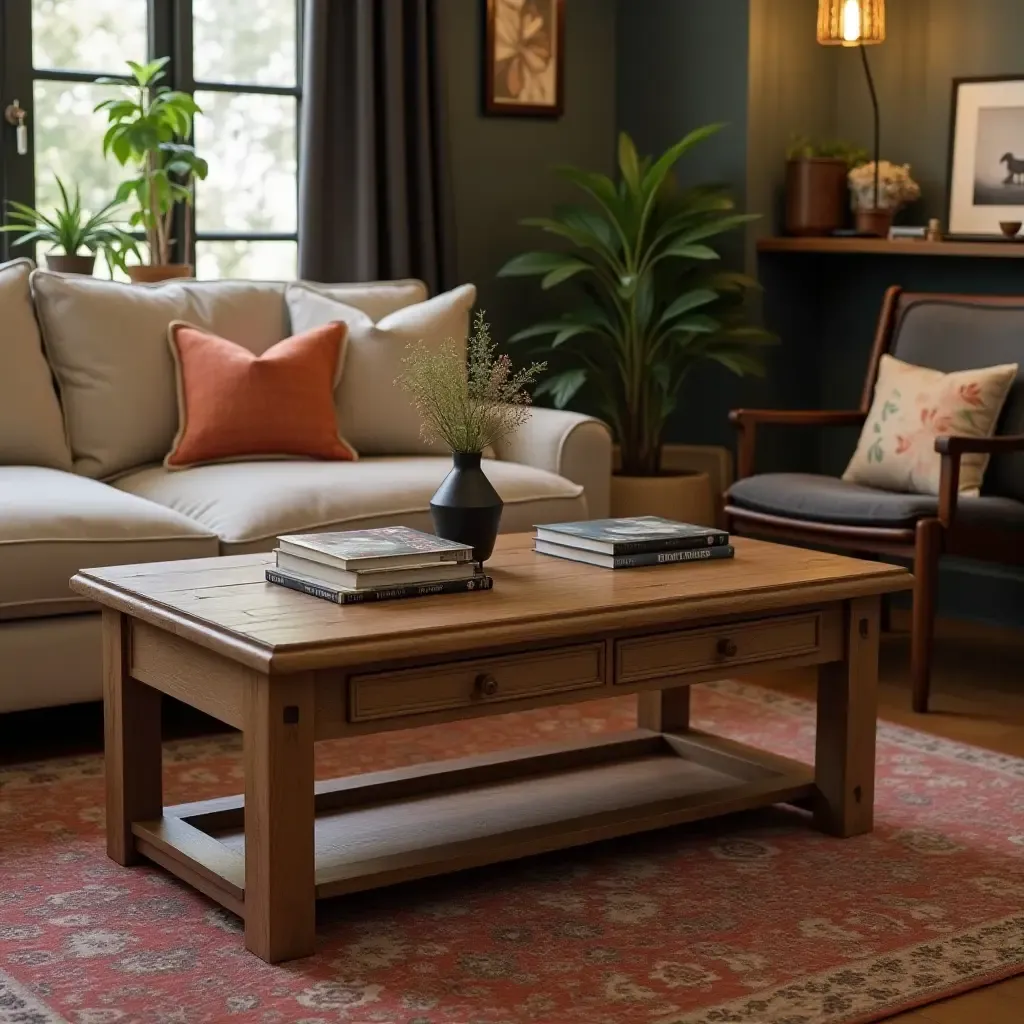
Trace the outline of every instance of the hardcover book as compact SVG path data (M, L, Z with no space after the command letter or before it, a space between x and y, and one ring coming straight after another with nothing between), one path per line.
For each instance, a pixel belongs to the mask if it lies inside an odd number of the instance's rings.
M671 520L655 516L636 517L538 525L536 535L537 540L614 556L674 550L684 550L728 545L730 534L721 530Z
M353 591L326 585L315 579L293 572L267 569L265 573L266 580L270 583L341 605L368 603L440 594L461 593L481 593L492 589L493 581L490 576L479 574L463 579L385 587L372 590Z
M340 568L278 550L276 554L277 568L284 572L293 572L315 580L327 586L348 590L368 590L391 586L469 578L478 572L474 562L436 562L428 564L405 565L353 570Z
M377 568L394 568L432 563L469 561L472 557L472 548L406 527L395 526L364 530L293 535L284 535L278 538L278 546L281 551L345 570L363 570Z
M700 561L727 559L734 557L734 547L728 544L667 551L648 552L620 555L613 555L536 540L534 549L539 553L590 564L609 569L620 569L647 566L658 566Z

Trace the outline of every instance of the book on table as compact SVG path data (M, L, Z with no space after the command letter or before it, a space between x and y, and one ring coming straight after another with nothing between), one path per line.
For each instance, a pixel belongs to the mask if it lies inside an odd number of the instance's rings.
M472 559L472 548L404 527L387 527L378 529L317 534L287 535L278 538L275 567L265 571L268 582L340 604L368 602L443 593L480 592L491 589L492 581Z
M541 525L536 528L535 549L538 553L613 569L670 565L691 562L727 559L735 556L728 533L718 529L674 521L654 516L636 517Z

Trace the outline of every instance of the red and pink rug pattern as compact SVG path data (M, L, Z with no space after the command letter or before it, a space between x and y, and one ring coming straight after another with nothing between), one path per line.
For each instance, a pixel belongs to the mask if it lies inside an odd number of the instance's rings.
M121 869L103 853L102 761L95 756L0 769L0 1024L336 1024L846 1024L865 1022L1024 971L1024 762L883 724L880 728L876 831L845 842L817 834L800 812L778 809L431 880L321 905L316 956L274 968L244 952L238 920L156 868ZM318 768L323 777L632 727L633 701L622 699L320 745ZM695 723L701 727L805 759L813 749L813 706L750 685L725 683L695 690ZM165 754L167 800L175 802L241 790L239 746L235 737L171 743Z

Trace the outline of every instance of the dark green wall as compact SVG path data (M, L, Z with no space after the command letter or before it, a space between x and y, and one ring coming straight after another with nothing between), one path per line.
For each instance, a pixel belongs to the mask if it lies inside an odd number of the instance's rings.
M955 77L1024 74L1024 2L1011 0L894 0L887 5L887 40L869 51L877 83L882 114L882 159L911 163L913 175L923 189L922 200L903 219L922 224L929 216L946 220L947 169L952 81ZM863 72L857 52L837 50L839 103L836 113L836 131L868 145L871 137L871 111Z
M559 164L572 164L606 172L612 171L615 134L615 30L616 0L568 0L566 15L565 115L558 119L482 116L481 107L482 16L484 4L475 0L441 0L443 64L447 92L448 144L453 196L457 280L477 283L480 306L486 309L497 340L546 315L551 300L540 293L535 280L496 280L495 273L509 257L538 245L543 235L517 226L522 217L547 215L555 203L569 200L573 194L553 177L550 169Z

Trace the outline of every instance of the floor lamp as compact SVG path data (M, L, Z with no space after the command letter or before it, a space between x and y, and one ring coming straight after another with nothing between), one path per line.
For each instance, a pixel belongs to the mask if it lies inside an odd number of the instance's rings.
M879 189L880 133L879 105L866 47L885 41L885 0L818 0L817 41L822 45L858 46L872 102L874 121L874 200L872 213L877 221L884 222L884 230L877 232L884 235L888 234L889 212L881 215L878 202Z

